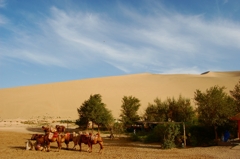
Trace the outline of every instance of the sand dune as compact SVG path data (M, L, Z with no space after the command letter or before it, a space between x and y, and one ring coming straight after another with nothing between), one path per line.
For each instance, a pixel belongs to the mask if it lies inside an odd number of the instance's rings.
M3 89L0 89L0 120L11 119L38 119L45 117L49 117L73 120L78 118L77 110L84 101L88 99L91 94L101 94L103 102L106 104L107 108L111 110L115 118L119 118L123 95L124 96L129 96L131 95L138 98L141 102L141 106L138 114L143 114L145 109L149 103L153 103L153 100L157 97L164 100L168 97L178 97L180 94L184 97L193 99L195 90L198 89L204 91L212 86L217 85L226 87L226 93L233 89L240 79L240 71L234 71L230 72L206 72L200 75L186 74L152 74L148 73L119 76L108 77L79 80L55 83L37 85L20 87ZM192 99L193 107L195 102Z

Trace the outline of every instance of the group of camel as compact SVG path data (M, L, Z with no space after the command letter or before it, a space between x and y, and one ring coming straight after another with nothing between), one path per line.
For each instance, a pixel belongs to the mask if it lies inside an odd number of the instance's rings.
M79 145L81 152L81 144L83 143L88 145L88 152L92 152L92 145L94 144L98 144L100 145L100 149L99 152L100 154L103 148L103 141L100 135L100 133L96 133L95 135L91 133L82 133L80 132L79 134L74 132L73 133L65 132L65 128L64 126L56 125L55 128L51 127L42 126L42 130L46 133L44 134L33 134L30 140L27 140L26 145L26 150L33 150L34 147L36 149L34 150L43 151L50 151L50 143L55 142L57 142L58 148L58 152L62 147L62 145L63 141L66 145L66 148L69 149L69 142L73 142L74 144L73 150L74 149L76 149L76 146ZM37 141L34 144L30 141L33 140Z

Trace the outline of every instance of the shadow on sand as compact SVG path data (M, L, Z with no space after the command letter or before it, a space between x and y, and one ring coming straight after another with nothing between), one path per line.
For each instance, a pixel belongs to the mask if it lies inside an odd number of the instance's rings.
M128 139L129 138L124 137L115 139L111 139L107 137L105 138L104 139L104 146L106 147L110 146L109 147L115 146L118 147L127 147L142 148L160 149L161 149L161 147L160 143L156 143L148 144L141 142L133 142Z

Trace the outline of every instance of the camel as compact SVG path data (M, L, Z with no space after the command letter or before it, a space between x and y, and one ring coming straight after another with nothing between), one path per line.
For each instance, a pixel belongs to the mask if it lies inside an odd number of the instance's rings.
M61 125L56 125L55 127L58 133L59 131L60 134L65 132L65 126Z
M26 150L29 144L31 146L31 150L32 150L34 146L35 150L40 151L45 151L46 147L45 144L44 135L37 134L33 134L31 138L31 140L36 140L36 141L33 145L32 143L29 139L26 143Z
M50 127L42 126L42 130L46 133L44 134L48 134L50 132L54 133L55 132L58 130L52 127Z
M67 132L68 133L64 133L65 131L65 126L61 125L56 125L54 129L53 127L48 127L42 126L42 128L45 133L45 134L49 134L49 137L57 132L58 132L58 135L62 138L57 141L59 146L59 148L60 150L62 146L62 142L65 142L66 146L66 149L69 149L69 142L73 141L74 142L74 146L73 149L75 149L75 147L77 144L77 134L75 132L71 133ZM47 139L46 141L48 141Z
M53 132L55 133L50 132L44 135L34 134L33 133L31 140L36 140L37 148L41 149L39 148L43 147L40 145L44 145L45 146L47 151L50 151L50 143L53 142L57 142L58 146L58 152L62 147L62 142L66 141L65 140L64 136L63 135L59 135L58 132Z
M60 151L62 147L62 143L66 140L65 139L64 135L57 133L59 132L53 132L55 133L49 132L51 133L46 134L44 137L45 142L47 146L47 151L50 151L50 143L53 142L57 142L58 146L58 151Z
M99 144L100 146L99 154L100 152L101 154L103 147L103 141L100 135L100 133L98 133L94 135L93 136L90 132L88 136L88 134L81 134L79 138L78 143L80 147L80 152L81 150L81 144L83 143L88 145L88 150L86 151L89 151L90 154L92 151L92 145L95 144Z
M73 149L77 149L75 148L78 143L78 142L80 135L76 134L78 133L72 132L74 133L65 133L64 137L65 139L66 149L69 149L69 142L73 141L74 145Z
M36 142L34 144L30 141L32 140L28 140L25 142L26 146L26 150L33 150L34 147L36 151L44 151L45 149L45 147L43 145Z
M62 142L66 141L64 136L66 136L62 133L65 131L65 127L63 126L56 125L56 128L50 127L42 126L42 130L45 132L44 141L47 146L47 151L50 151L50 144L51 142L55 142L56 141L58 145L58 152L62 147Z

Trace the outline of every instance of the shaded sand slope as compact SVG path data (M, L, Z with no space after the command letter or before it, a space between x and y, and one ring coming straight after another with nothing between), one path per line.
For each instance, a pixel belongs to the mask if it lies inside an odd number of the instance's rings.
M164 101L168 97L174 97L178 98L180 94L184 97L193 99L195 90L198 89L204 91L212 86L217 85L226 87L226 93L233 89L240 79L240 71L235 71L233 72L206 72L200 75L182 74L149 74L149 73L120 76L97 78L88 79L54 83L12 88L0 89L0 119L34 119L45 116L50 116L54 118L69 119L73 120L78 118L77 110L84 101L88 99L91 94L101 94L103 102L106 104L107 108L111 110L115 118L119 118L123 96L129 96L131 95L140 99L141 103L139 114L143 114L145 109L149 103L153 103L154 99L157 97ZM194 103L192 99L193 107Z

